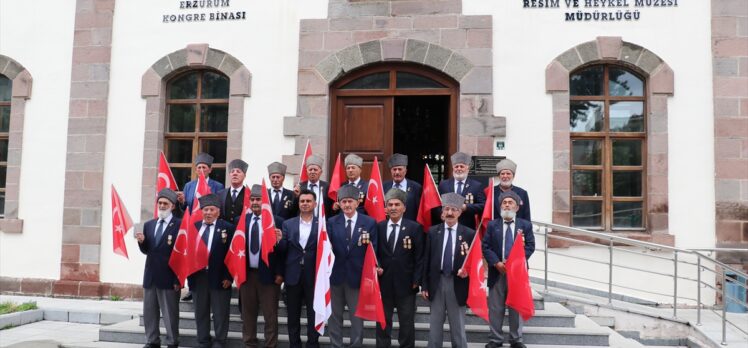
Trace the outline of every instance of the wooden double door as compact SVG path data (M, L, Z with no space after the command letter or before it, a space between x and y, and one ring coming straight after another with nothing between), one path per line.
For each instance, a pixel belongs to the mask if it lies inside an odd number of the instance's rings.
M426 67L403 64L384 64L352 73L335 83L331 92L330 159L330 174L338 152L343 159L348 153L355 153L364 159L362 174L363 178L369 178L374 157L379 159L383 180L390 179L387 161L394 152L409 155L408 178L422 183L423 165L427 163L438 178L449 172L446 163L449 154L456 151L457 137L457 105L458 87L456 82L445 76Z

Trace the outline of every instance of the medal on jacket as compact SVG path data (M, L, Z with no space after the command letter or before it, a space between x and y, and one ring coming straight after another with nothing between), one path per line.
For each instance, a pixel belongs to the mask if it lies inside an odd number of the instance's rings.
M167 235L167 245L171 245L172 243L172 235Z
M289 209L290 207L291 201L287 199L284 202L284 207L285 209Z
M221 235L222 241L224 244L227 242L227 233L225 229L222 229L221 231Z
M472 193L468 193L466 196L465 200L465 204L474 204L474 195Z
M365 245L369 243L370 241L370 237L368 232L367 231L363 231L363 233L360 227L359 229L360 237L359 236L358 246Z
M467 253L469 249L469 247L465 241L462 241L461 245L460 246L461 251L461 256L465 256Z
M411 236L405 236L403 240L403 248L406 249L410 250L412 247L412 243L410 237Z
M359 203L362 203L365 199L365 194L363 192L359 192L359 200L358 198Z

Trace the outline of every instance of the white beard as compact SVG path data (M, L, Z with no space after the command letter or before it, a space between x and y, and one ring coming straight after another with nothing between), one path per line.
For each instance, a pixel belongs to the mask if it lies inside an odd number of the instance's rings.
M516 212L511 210L501 210L501 212L500 214L502 218L507 219L513 220L516 216Z
M160 219L164 219L168 218L171 214L171 211L169 210L158 210L158 216Z
M511 181L505 181L507 182L501 181L500 180L499 185L504 188L508 188L512 186L513 180L509 180Z
M467 175L467 173L460 174L454 173L453 172L453 176L455 180L460 181L464 181L466 179Z

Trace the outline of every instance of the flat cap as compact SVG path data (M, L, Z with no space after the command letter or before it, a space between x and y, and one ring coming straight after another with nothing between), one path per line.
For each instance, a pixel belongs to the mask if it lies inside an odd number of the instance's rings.
M337 197L338 201L341 201L346 198L350 198L356 200L358 200L360 196L360 191L356 186L349 184L347 184L341 187L340 187L337 193Z
M220 207L220 198L215 194L209 194L199 198L199 203L201 208L206 208L204 207L211 206Z
M269 176L270 175L275 174L279 174L285 176L287 168L287 166L282 163L278 162L274 162L267 166Z
M253 197L258 198L262 197L262 186L257 184L253 184L255 185L252 185L251 190L250 197Z
M446 193L441 195L442 202L442 206L455 208L457 209L461 209L465 203L465 197L457 193L452 192Z
M390 201L388 200L395 199L399 200L404 204L405 204L407 199L407 193L399 189L393 187L388 191L387 192L385 196L385 202Z
M310 155L306 160L306 164L307 166L311 165L315 165L320 167L320 169L323 165L324 161L320 156L314 155Z
M159 191L157 198L157 199L164 198L168 200L173 204L176 204L178 199L177 198L177 193L172 190L168 188L163 188L163 189Z
M248 167L248 163L240 159L234 159L229 163L228 167L229 171L230 171L234 169L238 169L242 171L242 172L246 174Z
M516 173L516 169L517 167L516 163L511 160L507 158L500 161L496 164L497 173L501 173L502 170L509 170L514 174Z
M408 162L408 156L403 154L395 153L389 159L388 164L390 168L400 166L406 166L407 168Z
M199 153L196 157L195 161L195 165L197 165L203 163L209 166L212 166L214 159L214 157L206 153Z
M363 158L355 154L351 153L346 156L344 161L345 165L346 166L351 165L355 165L359 167L362 167L363 163Z
M521 199L514 191L510 190L503 192L499 195L499 198L498 203L500 204L505 200L503 199L509 198L513 199L518 206L521 202Z
M451 157L451 161L453 166L457 164L462 164L469 165L471 157L467 154L462 152L455 152Z

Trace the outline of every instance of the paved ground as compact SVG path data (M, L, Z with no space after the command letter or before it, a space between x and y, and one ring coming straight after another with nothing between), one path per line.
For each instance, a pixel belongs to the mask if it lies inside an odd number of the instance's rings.
M6 347L19 348L23 347L36 348L57 348L61 344L68 344L89 343L98 340L98 332L100 325L96 324L84 324L45 320L8 329L0 330L0 347Z

